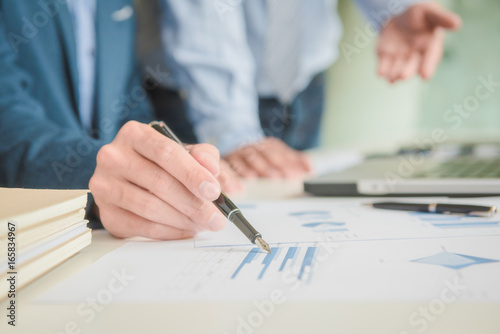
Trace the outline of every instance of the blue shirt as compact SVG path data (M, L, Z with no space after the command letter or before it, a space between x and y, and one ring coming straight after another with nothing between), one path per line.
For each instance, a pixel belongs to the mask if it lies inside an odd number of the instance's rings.
M78 71L78 107L80 119L85 129L89 130L92 129L92 122L94 114L95 100L95 83L96 61L96 54L95 50L96 46L95 17L96 0L68 0L67 4L73 19L75 33Z
M193 123L196 135L201 142L208 142L217 146L223 156L245 145L254 143L263 137L258 114L258 96L275 96L275 91L264 71L264 51L267 23L267 0L230 1L226 0L163 0L162 38L168 66L171 73L171 81L166 85L186 91L189 117ZM302 0L301 17L301 45L299 61L299 71L294 84L294 91L298 93L308 86L313 77L328 68L338 57L338 48L342 35L342 25L336 10L338 0ZM357 0L363 11L373 23L374 27L380 27L390 16L403 11L413 0ZM400 8L395 8L390 3L398 3Z

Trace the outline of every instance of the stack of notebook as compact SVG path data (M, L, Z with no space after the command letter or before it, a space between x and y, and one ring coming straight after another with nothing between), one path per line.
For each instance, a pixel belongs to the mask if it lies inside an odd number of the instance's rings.
M14 189L0 188L0 299L5 298L8 290L7 276L16 275L16 291L75 254L91 243L91 231L87 226L87 222L84 218L88 190L48 190Z

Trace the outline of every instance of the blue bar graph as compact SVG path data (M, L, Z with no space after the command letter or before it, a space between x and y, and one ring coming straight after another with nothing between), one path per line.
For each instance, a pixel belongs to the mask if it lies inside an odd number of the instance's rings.
M285 256L279 269L280 273L284 269L288 261L293 259L297 251L297 247L289 247L289 248Z
M305 271L307 267L312 267L313 261L315 257L315 252L316 254L317 247L308 247L308 248L303 261L298 277L299 280L301 280Z
M257 262L258 255L264 255L264 253L257 248L252 248L243 259L234 272L231 277L231 279L235 279L245 266L252 264L249 269L246 270L246 274L250 273L251 276L256 278L259 281L270 275L276 279L276 274L284 271L287 265L292 272L297 273L298 271L297 279L300 280L304 278L308 271L313 266L317 253L318 247L314 246L308 247L299 247L298 246L285 248L279 247L271 247L271 253L266 253L261 263Z
M246 264L250 264L252 262L259 250L258 248L254 248L250 250L250 251L241 263L234 273L231 278L234 279L240 271Z
M269 253L267 254L262 262L263 265L264 263L264 266L260 273L258 277L259 280L261 280L266 271L273 260L278 254L278 248L276 247L272 247L271 249L271 253Z

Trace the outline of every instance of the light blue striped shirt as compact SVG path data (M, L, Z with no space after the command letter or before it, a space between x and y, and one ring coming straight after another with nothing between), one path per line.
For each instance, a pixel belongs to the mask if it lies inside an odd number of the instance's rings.
M168 66L171 73L171 81L168 85L186 91L189 116L194 125L195 132L200 141L216 144L223 156L247 144L252 144L263 137L258 114L258 96L276 96L275 91L264 70L265 41L268 18L266 0L162 0L163 11L162 28L162 38ZM299 62L299 72L293 84L294 90L297 94L308 86L313 77L328 68L337 58L339 54L338 48L342 35L342 25L336 9L338 0L302 0L301 17L301 43ZM416 0L356 0L365 14L378 28L390 14L397 14Z

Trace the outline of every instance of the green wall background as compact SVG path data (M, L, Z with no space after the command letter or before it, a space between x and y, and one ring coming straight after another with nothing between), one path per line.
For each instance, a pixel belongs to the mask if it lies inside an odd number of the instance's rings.
M350 0L339 0L339 8L344 26L343 47L355 52L348 54L341 50L338 62L328 71L326 109L322 132L322 145L327 148L353 148L367 151L378 150L392 150L404 144L430 139L432 131L441 130L449 140L471 141L500 139L500 86L496 88L487 99L481 100L477 106L472 103L475 89L481 82L477 77L490 78L496 82L500 82L500 0L444 0L439 2L460 14L464 23L461 30L447 35L443 60L434 78L427 83L418 78L391 85L376 75L376 59L375 50L377 39L370 36L365 20ZM461 124L457 127L456 113L451 112L454 104L460 104L469 103L470 117L460 116ZM455 120L449 121L451 116L455 116Z

